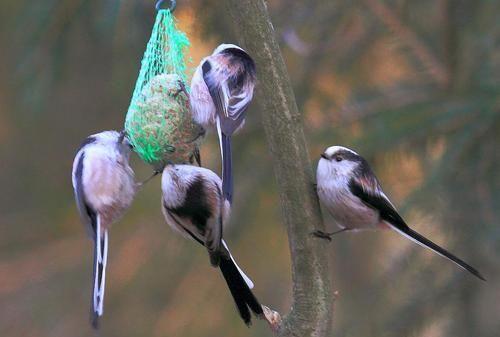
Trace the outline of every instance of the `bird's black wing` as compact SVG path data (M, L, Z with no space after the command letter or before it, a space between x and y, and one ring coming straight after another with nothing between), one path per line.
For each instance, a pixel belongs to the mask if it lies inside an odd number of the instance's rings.
M171 211L173 210L169 208L164 204L165 209L168 211L171 217L175 222L177 224L178 228L183 230L184 231L194 240L203 246L205 246L204 242L199 238L189 229L184 225L182 220L178 218L178 216Z
M391 226L395 230L404 236L417 243L450 260L462 268L468 271L480 279L484 281L485 279L475 268L425 237L420 234L409 227L395 209L388 199L384 194L375 178L376 185L373 185L374 181L371 181L371 183L365 184L361 181L351 177L349 184L349 188L352 193L363 201L365 204L379 212L381 220L383 220ZM369 186L376 186L375 190Z
M243 117L251 102L247 97L244 97L244 93L243 89L238 87L234 88L228 87L231 93L228 102L228 115L232 120L239 121ZM244 103L241 106L240 103Z
M405 222L388 199L383 193L378 182L374 178L371 182L369 178L360 178L362 179L351 178L349 184L349 188L352 194L353 194L359 198L366 204L372 208L376 209L380 214L380 218L398 227L408 227Z
M83 221L89 235L94 239L96 235L96 223L97 215L95 211L87 204L85 197L83 186L83 168L85 155L85 151L81 150L76 164L76 168L74 174L74 183L73 181L74 189L75 199L82 221Z
M211 187L210 182L205 180L202 176L197 176L187 189L185 200L182 206L167 209L171 214L179 217L174 219L180 227L196 240L203 243L209 251L211 255L219 255L220 251L222 235L222 222L220 220L221 214L217 218L212 205L209 202L211 193L217 193L221 194L217 186ZM215 190L206 190L212 188ZM216 207L220 207L218 204Z
M223 92L221 87L218 82L215 78L216 74L209 60L206 60L202 65L203 78L208 89L215 106L218 113L223 115L228 116L227 110L226 99Z
M243 122L244 114L250 103L250 99L242 105L238 104L246 99L243 92L244 88L239 81L229 80L225 78L228 75L223 74L222 71L216 71L208 59L202 65L203 77L215 106L217 113L221 118L221 127L224 132L229 135L233 133L241 124Z

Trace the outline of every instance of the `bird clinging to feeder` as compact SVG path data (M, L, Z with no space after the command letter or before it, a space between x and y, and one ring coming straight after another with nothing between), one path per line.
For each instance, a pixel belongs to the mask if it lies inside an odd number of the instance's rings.
M213 172L204 168L187 165L167 165L162 175L162 208L166 221L171 227L184 236L197 242L206 248L212 265L220 269L234 300L241 317L248 326L251 322L251 312L259 318L263 318L263 309L251 290L253 286L252 282L237 265L223 239L223 230L230 213L230 203L223 197L221 179Z
M94 242L94 270L93 291L91 303L91 322L94 328L98 328L98 319L103 313L103 308L108 245L108 231L112 223L116 222L125 212L132 203L135 192L134 174L129 164L129 159L131 148L123 132L105 131L86 138L77 153L73 162L72 181L76 201L82 222L86 225L88 231Z
M220 143L222 162L222 176L224 197L231 202L233 191L231 140L232 135L244 125L246 111L252 99L256 80L256 69L254 61L247 52L240 47L233 44L222 44L216 48L212 54L201 61L196 70L191 83L190 102L194 120L205 127L212 127L217 129Z

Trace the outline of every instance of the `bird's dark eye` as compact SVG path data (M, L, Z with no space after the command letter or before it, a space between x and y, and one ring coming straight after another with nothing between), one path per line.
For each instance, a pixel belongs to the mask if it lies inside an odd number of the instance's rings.
M339 155L337 155L336 157L335 155L335 160L338 162L340 162L344 159Z

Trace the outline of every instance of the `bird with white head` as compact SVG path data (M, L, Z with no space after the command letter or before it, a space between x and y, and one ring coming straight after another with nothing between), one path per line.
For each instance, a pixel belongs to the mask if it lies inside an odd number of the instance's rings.
M411 240L450 260L480 279L485 280L483 276L473 267L441 247L410 228L398 213L395 207L384 193L375 175L366 160L354 151L340 146L333 146L326 149L319 160L317 171L317 190L319 198L331 215L341 230L331 233L325 233L321 231L312 232L316 236L330 240L332 235L345 231L352 231L368 229L381 229L390 228Z

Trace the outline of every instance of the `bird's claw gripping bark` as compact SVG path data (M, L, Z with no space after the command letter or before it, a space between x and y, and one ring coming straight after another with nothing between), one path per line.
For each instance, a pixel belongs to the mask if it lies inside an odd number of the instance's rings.
M332 235L319 230L316 230L312 232L311 231L310 235L316 237L328 240L329 241L333 240L332 239L331 237Z

